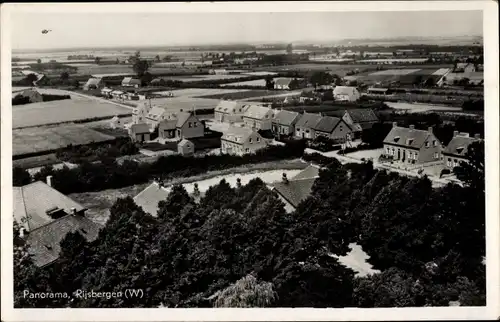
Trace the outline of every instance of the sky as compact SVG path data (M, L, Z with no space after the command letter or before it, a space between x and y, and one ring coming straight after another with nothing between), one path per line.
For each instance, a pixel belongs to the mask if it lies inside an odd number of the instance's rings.
M319 42L355 38L429 37L438 36L446 37L455 36L482 36L483 23L481 11L435 11L357 12L334 12L226 13L121 13L61 13L33 12L13 13L11 17L12 43L12 50L84 47L200 45L207 44L272 42L315 41ZM52 29L50 33L42 34L41 29Z

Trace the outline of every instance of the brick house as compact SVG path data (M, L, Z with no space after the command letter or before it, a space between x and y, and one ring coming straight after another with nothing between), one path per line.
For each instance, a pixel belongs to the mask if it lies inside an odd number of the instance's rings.
M300 117L300 113L296 112L284 110L279 110L274 116L272 120L272 130L274 134L289 136L291 135L293 136L295 132L295 125L298 121Z
M180 113L171 114L167 117L163 119L159 122L158 129L158 134L160 139L167 140L178 140L203 137L205 133L205 127L204 123L199 120L194 114L186 112L178 112Z
M316 125L322 118L321 114L315 114L304 112L299 118L295 126L295 137L301 139L314 139L316 136L314 129Z
M323 136L328 138L342 143L351 140L352 131L348 124L344 120L340 118L329 116L322 116L316 124L312 127L315 132L315 137Z
M445 148L442 153L443 155L444 166L448 169L453 170L453 168L459 166L461 161L468 162L466 156L468 149L469 145L473 143L481 140L480 135L476 133L474 137L469 137L469 133L459 133L458 131L454 131L454 134L452 139Z
M379 120L372 109L352 109L344 111L342 118L346 123L350 125L353 132L353 136L356 138L360 137L363 130L372 128L373 124L377 123Z
M395 121L391 130L383 141L384 149L384 155L389 157L393 160L403 165L420 165L432 162L440 161L443 148L442 144L433 133L432 126L427 130L416 130L412 124L409 128L399 127Z

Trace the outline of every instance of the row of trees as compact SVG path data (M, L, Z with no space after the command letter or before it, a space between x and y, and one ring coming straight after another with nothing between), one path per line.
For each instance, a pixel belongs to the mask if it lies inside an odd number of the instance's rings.
M174 186L168 198L160 203L156 219L145 213L129 198L119 199L110 210L110 218L94 243L89 243L77 232L70 234L62 241L59 261L48 269L35 268L21 249L15 256L15 307L329 307L399 307L436 305L447 306L450 301L459 301L461 305L485 305L485 270L481 262L485 252L484 163L484 146L479 143L470 148L471 164L457 172L468 184L464 188L451 184L439 189L433 189L428 178L408 178L374 169L371 163L342 165L333 159L321 157L326 166L314 184L311 195L291 214L285 213L283 204L259 178L233 188L225 180L207 190L197 201L180 186ZM360 244L370 257L369 262L382 273L358 278L353 270L342 265L332 254L346 255L352 242ZM140 298L108 297L83 299L71 295L79 289L109 292L122 292L126 289L142 289L145 295ZM21 296L24 290L35 292L66 292L70 298L48 299L32 299Z

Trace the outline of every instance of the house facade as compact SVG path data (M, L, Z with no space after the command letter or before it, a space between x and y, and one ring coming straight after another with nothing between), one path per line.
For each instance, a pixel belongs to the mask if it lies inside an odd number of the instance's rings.
M222 100L216 107L214 113L214 119L219 122L228 123L234 123L243 122L243 117L248 107L248 105L242 102L234 101Z
M322 116L319 114L315 114L304 112L299 118L295 125L295 137L299 139L313 139L316 137L315 128L316 124L321 120Z
M135 124L142 123L146 122L146 117L151 109L151 106L148 104L143 104L133 108L132 117L132 123Z
M205 127L204 123L199 120L194 114L186 112L175 113L169 114L158 123L158 135L160 139L176 141L186 139L203 137L205 133Z
M272 132L276 135L283 135L287 136L294 135L295 131L295 126L298 121L300 117L300 113L296 112L284 110L279 110L274 116L272 120Z
M346 86L336 86L333 91L333 95L335 100L338 101L342 101L353 102L357 101L360 97L360 94L356 87Z
M246 127L251 129L260 130L270 130L272 126L272 120L274 116L274 110L268 107L260 105L251 105L247 107L247 108L243 116L243 121Z
M256 151L266 147L267 143L266 142L257 131L249 128L231 126L223 135L221 138L221 152L225 154L240 155L255 153Z
M473 143L481 140L480 135L475 133L474 137L469 137L469 133L459 133L458 131L454 131L454 134L452 139L443 151L443 160L445 168L452 170L456 167L460 165L461 162L468 162L466 155L467 155L468 147Z
M186 139L182 139L178 144L178 153L185 156L189 156L194 154L195 150L195 148L194 143Z
M352 131L350 127L343 119L335 117L329 116L324 116L312 127L315 133L315 137L322 136L340 143L346 142L351 140Z
M401 165L422 165L428 163L441 161L441 157L443 149L442 143L435 136L431 127L427 130L416 130L412 124L409 128L398 127L397 123L393 123L393 127L386 137L383 142L384 148L384 155Z
M140 123L138 124L132 124L129 129L129 135L132 141L137 142L143 142L151 140L151 128L149 124L145 123Z

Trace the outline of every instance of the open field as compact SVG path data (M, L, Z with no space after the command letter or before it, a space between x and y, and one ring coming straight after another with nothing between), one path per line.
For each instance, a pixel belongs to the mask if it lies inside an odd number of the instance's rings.
M13 167L18 167L26 169L28 169L46 166L47 165L51 165L56 164L60 162L57 158L54 152L50 154L26 158L15 160L13 160L12 163Z
M101 133L84 126L71 124L73 125L65 125L50 127L36 127L20 129L15 129L12 131L13 143L13 156L46 151L50 151L65 147L70 144L77 145L87 144L93 142L101 142L115 139L115 137Z
M51 89L40 89L39 92L44 94L47 93L61 95L70 95L71 99L56 101L34 103L15 106L12 110L13 121L12 125L14 129L16 128L68 122L77 121L88 119L119 115L126 115L131 113L131 110L101 99L83 96L74 93L61 90Z
M289 93L285 91L263 90L246 90L244 91L227 93L202 96L199 96L199 98L222 99L238 100L252 98L269 96L273 96L281 94Z
M201 97L203 96L214 95L232 93L238 92L249 91L244 89L222 89L218 88L214 89L210 88L187 88L183 89L174 89L169 91L157 92L152 92L152 94L167 94L170 92L174 94L174 98L179 97Z
M260 79L258 80L244 81L232 83L224 84L219 85L222 87L229 86L243 86L241 87L250 86L260 87L264 88L266 85L266 80L264 79Z
M456 107L444 106L425 104L416 104L397 102L384 102L388 107L395 109L405 110L411 113L415 113L435 111L452 111L461 112L463 108Z

